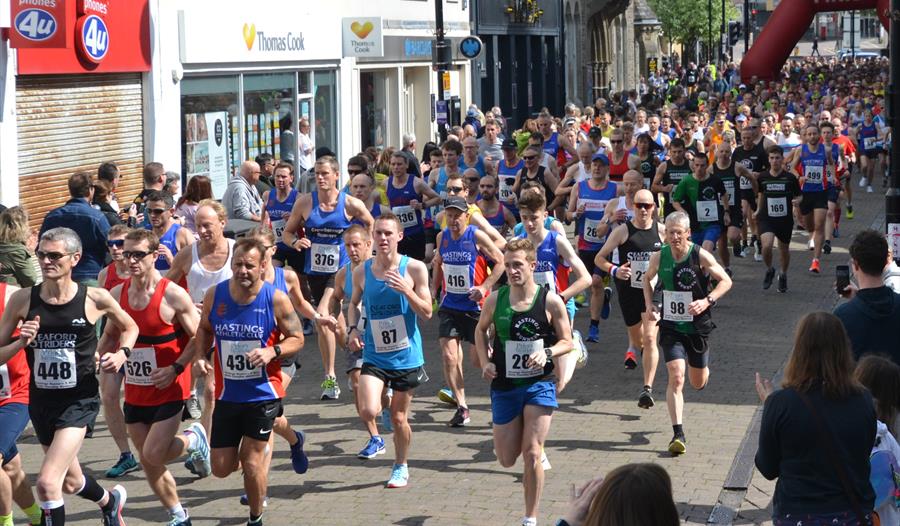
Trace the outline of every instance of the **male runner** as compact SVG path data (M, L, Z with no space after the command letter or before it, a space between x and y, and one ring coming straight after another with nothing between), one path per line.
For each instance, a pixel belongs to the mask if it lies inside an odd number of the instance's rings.
M767 153L763 144L754 142L752 130L742 130L740 135L741 144L732 152L732 160L758 176L768 170ZM750 233L750 244L755 249L754 261L762 261L762 252L758 234L758 228L756 224L756 216L752 213L757 210L756 191L752 179L743 176L740 180L740 193L742 212L743 217L747 220L745 224ZM745 255L750 254L748 250Z
M503 274L503 254L493 243L488 235L469 224L468 204L463 197L453 196L445 201L443 213L448 227L441 231L436 238L437 251L432 268L432 295L436 298L439 288L441 292L439 315L439 341L441 349L444 377L457 405L456 412L449 422L450 427L462 427L470 422L470 414L465 397L463 373L463 341L468 342L474 358L475 328L483 300L489 295L494 285ZM476 266L479 253L496 263L490 274L480 285L475 282Z
M792 205L798 204L801 193L800 185L794 175L784 170L784 153L778 146L768 149L769 170L758 179L759 190L757 215L760 225L760 232L763 251L763 259L767 269L763 284L764 289L770 288L775 277L775 269L772 264L772 250L776 237L780 254L781 270L778 281L778 292L787 292L787 272L790 261L790 243L793 227Z
M854 213L852 201L852 175L857 158L857 148L853 141L849 136L844 134L845 127L842 121L839 117L835 116L830 120L834 127L834 142L840 146L846 158L846 167L841 176L841 184L846 194L846 219L854 219ZM838 232L839 216L835 216L834 237L838 237Z
M99 385L95 375L95 353L98 346L95 325L101 316L106 316L108 329L114 327L120 331L122 347L116 353L106 353L100 367L110 373L117 371L125 362L138 335L138 327L106 290L76 283L72 279L72 270L81 258L81 241L72 229L60 227L48 230L42 234L37 252L44 280L41 285L18 290L10 298L0 323L0 364L6 363L24 347L31 374L29 413L37 437L45 453L37 481L37 492L45 523L55 526L64 525L66 518L63 493L74 494L96 503L101 508L104 525L123 525L121 513L127 498L125 488L117 485L110 492L101 487L92 476L83 473L77 457L84 438L92 432L99 407ZM18 338L13 339L13 330L23 321Z
M288 246L282 241L282 235L292 208L299 194L293 187L294 176L293 167L290 163L282 162L274 168L274 188L264 193L262 197L264 205L261 225L271 225L277 240L275 253L272 258L274 264L282 267L288 266L298 273L303 272L304 264L304 253Z
M375 180L367 173L360 173L353 176L350 182L350 194L364 203L373 219L379 216L385 211L391 210L380 203L378 196L374 191L375 187ZM352 221L355 224L361 224L357 218Z
M125 421L130 436L138 452L151 489L170 514L169 526L189 526L192 522L178 497L175 479L165 465L188 452L195 470L208 476L210 470L209 449L205 431L199 423L192 423L183 435L178 433L185 401L190 393L191 375L187 369L193 357L184 352L187 343L196 331L199 315L188 293L182 288L163 277L155 266L162 246L154 232L140 229L129 232L126 237L123 256L129 265L129 278L110 292L113 297L136 323L140 331L136 343L125 365ZM120 334L114 327L109 327L101 340L101 352L116 346ZM156 203L151 197L147 206L153 223Z
M652 387L658 362L658 351L656 342L657 330L655 321L651 319L644 304L643 287L644 276L649 266L650 255L659 251L665 236L665 227L656 222L656 206L649 191L641 189L634 196L635 217L624 224L616 227L609 235L605 244L596 257L596 263L599 268L613 276L618 292L619 302L628 333L629 347L626 353L625 367L633 370L637 365L637 351L642 353L643 376L644 384L638 400L639 407L647 409L653 406ZM616 261L610 263L611 255Z
M720 259L725 270L731 275L730 265L731 253L728 249L728 243L732 244L734 257L743 257L741 249L741 230L744 225L743 209L738 203L741 180L748 180L752 185L756 185L756 174L748 170L745 166L734 161L730 144L722 143L717 146L715 161L709 169L711 174L721 180L727 194L729 219L727 227L721 235L717 246Z
M481 198L475 203L481 211L484 218L496 229L504 236L511 232L517 222L516 218L505 204L497 199L497 177L493 175L487 175L479 181L479 194Z
M521 454L524 465L523 483L525 498L525 515L522 526L536 526L539 503L544 483L544 470L541 460L544 442L549 431L554 407L558 407L554 382L554 364L552 358L569 353L573 348L572 331L564 302L557 294L535 282L534 277L537 261L535 245L529 239L514 239L508 243L504 259L509 283L487 298L476 329L476 347L484 378L491 381L491 393L494 449L499 463L504 467L512 467ZM495 337L490 342L489 331Z
M109 374L101 370L99 377L102 409L107 426L114 441L120 452L119 458L115 464L105 472L105 476L109 478L116 478L141 468L131 451L121 403L121 393L124 371L117 371ZM108 266L101 270L98 276L98 284L109 292L117 285L125 281L129 274L129 263L122 257L125 236L131 229L122 223L111 227L107 237L108 250L112 261Z
M145 213L149 216L150 228L156 235L159 241L159 254L155 265L157 270L164 271L169 269L176 254L181 250L194 242L194 237L190 230L184 227L173 219L175 204L172 194L166 191L152 191L145 199Z
M301 248L308 251L304 270L311 289L313 302L320 314L325 315L334 289L334 275L348 261L341 236L355 218L367 229L372 228L373 220L366 206L361 200L338 191L336 184L339 176L339 164L333 157L325 156L318 159L315 164L315 171L317 187L315 193L299 195L285 226L282 239L288 245L294 248ZM334 330L326 325L317 323L317 343L322 357L325 379L322 383L322 400L337 400L340 394L334 370L336 344ZM298 239L296 233L301 222L305 224L306 237ZM405 167L409 164L406 158L402 156ZM388 196L391 191L389 182Z
M428 284L428 272L423 262L398 254L397 247L403 235L400 220L393 213L383 215L375 220L374 237L376 244L376 256L353 270L353 287L348 318L350 350L363 352L363 362L359 384L359 413L363 422L371 422L381 411L381 396L385 386L392 388L391 415L394 432L395 459L387 488L405 487L409 481L408 454L412 434L408 416L414 389L426 380L421 334L418 327L417 318L428 320L432 315L432 301ZM361 335L358 327L361 303L368 323Z
M657 194L662 194L664 198L663 210L665 216L675 210L671 203L670 194L677 184L691 173L690 163L686 161L685 154L685 144L682 138L675 138L669 144L669 158L661 163L657 168L650 190Z
M724 227L728 227L730 220L727 192L722 181L708 170L708 158L704 156L696 156L691 162L692 173L690 177L683 179L672 192L672 203L676 210L686 212L691 220L692 242L702 246L708 252L713 253L717 242L721 236Z
M864 118L854 130L854 136L857 147L860 153L860 166L862 173L859 183L859 187L866 187L868 194L873 192L871 184L874 179L879 150L878 143L883 142L885 133L884 129L879 122L874 121L874 115L871 108L864 109Z
M386 193L392 212L400 219L404 229L403 240L399 248L399 252L424 262L426 240L424 228L423 213L427 207L439 204L441 200L440 195L421 178L407 172L408 166L408 159L400 152L394 152L390 159L391 175L387 183ZM470 138L472 142L477 156L477 145L474 138ZM475 169L470 167L466 171ZM343 257L342 264L346 262Z
M202 358L198 360L198 366L209 373L212 367L216 380L216 405L213 415L213 429L210 437L212 472L216 477L225 478L239 469L243 471L244 487L250 511L248 526L261 526L268 475L265 449L269 443L275 420L282 412L283 387L281 381L281 359L288 359L302 348L304 339L301 324L288 296L263 279L267 269L266 248L257 238L244 238L235 243L231 278L209 289L204 298L200 324L187 352L203 353L215 344L213 367Z
M516 196L513 190L515 182L516 175L524 166L524 161L518 157L518 147L515 139L509 138L502 143L502 149L504 157L497 165L498 187L498 198L515 216L517 221L519 220L518 209L516 202Z
M690 218L683 212L675 212L667 216L665 223L667 243L663 245L660 251L652 254L643 285L645 305L652 320L659 320L659 346L666 362L668 374L667 405L673 428L673 437L667 449L673 456L686 453L686 442L682 420L684 402L682 393L686 368L691 385L699 391L706 386L709 376L709 349L707 339L713 328L710 310L732 286L731 280L711 253L690 241ZM662 283L663 295L662 320L657 305L653 300L654 288L653 283L657 275ZM719 281L714 290L710 291L709 278Z
M805 144L791 152L786 160L790 170L799 173L802 196L799 206L802 221L810 235L813 245L814 255L808 272L820 274L820 260L825 238L825 221L828 208L828 173L836 172L836 159L830 149L820 143L821 137L819 126L810 123L804 131Z
M828 186L828 207L824 228L825 238L822 250L824 254L830 254L832 250L831 243L837 232L840 218L840 198L844 189L843 186L844 174L847 168L847 163L843 146L835 140L835 126L828 121L824 121L819 126L822 138L822 143L834 162L826 164L826 175Z

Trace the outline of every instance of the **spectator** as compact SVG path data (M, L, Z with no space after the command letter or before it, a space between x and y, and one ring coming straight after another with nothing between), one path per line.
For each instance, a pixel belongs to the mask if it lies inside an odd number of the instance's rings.
M72 279L77 282L92 286L97 286L97 276L103 267L107 253L106 239L110 225L104 214L90 205L93 194L93 182L89 173L77 172L68 179L68 187L71 198L63 206L50 211L46 216L40 230L40 235L49 230L58 227L65 227L75 231L81 242L81 249L72 273ZM67 254L63 257L77 257L73 254ZM38 260L43 264L45 260Z
M111 204L112 192L111 184L107 181L103 180L97 180L94 184L94 191L92 203L94 208L102 212L111 226L123 223L115 209Z
M872 397L852 375L854 363L847 334L839 320L827 312L814 312L803 317L798 324L792 353L786 365L782 390L774 392L771 382L756 378L757 391L764 405L755 464L765 479L777 479L773 501L773 520L775 525L816 524L868 525L875 495L869 482L869 454L875 442L876 416Z
M412 174L418 177L422 175L416 155L416 136L411 133L407 134L404 134L402 138L402 147L400 151L408 161L408 173Z
M18 205L0 213L0 281L22 287L29 287L35 285L39 282L39 273L34 263L34 255L27 245L32 235L32 231L28 223L29 219L26 210Z
M129 225L139 224L143 227L149 226L149 220L144 215L145 198L150 192L163 189L166 181L164 165L158 162L152 162L145 165L142 173L143 185L143 189L134 200L131 208L128 212L129 218Z
M288 113L281 117L279 124L280 134L280 141L279 148L281 160L293 164L295 160L295 136L292 127L293 123L291 114Z
M162 190L173 196L173 200L180 192L180 187L181 177L178 173L171 171L165 171L165 182Z
M900 331L896 330L900 322L900 296L884 284L883 273L891 261L886 238L880 233L873 230L863 230L857 234L849 248L852 269L857 281L856 291L852 289L847 293L854 296L851 300L838 306L833 312L842 322L850 338L854 357L858 359L866 353L883 353L889 356L896 364L900 365Z
M478 148L478 154L486 160L495 163L504 158L501 146L503 142L499 137L500 131L500 125L494 120L488 120L485 126L484 136L477 140Z
M275 160L273 155L267 152L264 152L256 157L254 160L260 167L261 172L260 177L255 186L259 194L262 195L267 191L271 190L274 186L274 178Z
M262 200L255 186L260 176L260 167L255 161L245 161L240 167L239 175L231 179L223 196L222 203L226 210L228 219L238 219L261 222L262 206Z
M200 202L206 199L213 199L212 191L210 179L206 176L202 176L198 175L191 178L188 182L185 193L181 196L176 204L176 216L183 219L185 227L196 234L195 215Z
M299 160L298 164L301 172L309 171L313 168L314 162L315 145L310 136L310 124L308 118L301 118L299 122Z
M113 162L104 162L98 167L97 180L109 182L111 187L109 203L112 208L118 213L121 211L115 194L119 183L121 179L118 166Z
M577 490L563 521L571 526L680 526L679 514L673 499L671 479L665 469L655 463L636 463L621 466L610 472L605 478L599 477L590 481Z

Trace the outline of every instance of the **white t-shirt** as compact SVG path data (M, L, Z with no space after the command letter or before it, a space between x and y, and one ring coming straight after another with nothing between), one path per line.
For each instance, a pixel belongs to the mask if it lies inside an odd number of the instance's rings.
M301 132L298 134L299 140L299 158L298 163L300 167L304 171L312 168L314 163L314 145L310 137Z

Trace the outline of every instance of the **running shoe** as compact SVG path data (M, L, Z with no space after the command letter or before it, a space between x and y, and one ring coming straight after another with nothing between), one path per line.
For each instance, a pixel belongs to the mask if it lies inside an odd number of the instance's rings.
M255 520L252 520L248 519L247 526L263 526L263 522L262 515Z
M303 449L305 441L305 434L301 431L295 431L296 436L298 441L294 445L290 447L290 453L292 466L296 474L303 474L307 472L309 465L309 460Z
M190 418L190 419L197 420L201 418L202 412L201 405L196 395L197 394L193 394L186 400L185 404L186 410Z
M827 254L831 254L832 250L831 242L829 240L825 240L823 246L823 253Z
M195 422L185 430L185 434L190 433L194 434L197 438L197 445L193 448L188 447L189 459L194 469L193 472L201 478L208 477L211 473L211 467L209 443L205 430L201 424Z
M439 400L447 404L455 406L458 404L451 390L447 387L440 389L437 396Z
M655 403L652 394L651 387L645 386L642 390L639 396L638 404L639 408L648 409L653 407Z
M387 488L401 488L408 485L409 476L408 467L405 465L394 464L392 468L391 476L387 484Z
M521 526L537 526L537 519L535 518L523 518L521 524Z
M192 526L192 523L190 517L186 517L184 520L172 517L166 526Z
M849 219L854 219L855 216L853 206L849 204L846 207L846 218Z
M783 273L779 275L778 282L777 291L781 293L786 293L788 288L787 285L787 275Z
M812 237L809 239L808 246L808 250L813 251L815 248L815 242L813 238Z
M584 292L580 292L582 293L577 294L574 300L576 307L581 308L583 308L586 304L587 300L586 296Z
M194 466L189 455L184 461L184 466L190 473L194 475L198 475L199 474L194 467Z
M116 464L107 470L105 474L106 478L118 478L126 474L140 469L140 465L136 460L134 456L131 452L121 453L121 454Z
M771 286L774 280L776 272L775 268L771 266L766 272L763 284L763 289L768 290Z
M863 176L860 179L858 184L860 188L864 187L868 185L868 181L867 177Z
M749 245L744 245L741 250L741 257L748 257L751 253L752 249Z
M763 261L761 245L758 241L754 246L754 261L759 262Z
M552 466L549 460L543 447L542 446L541 464L544 471L552 470Z
M839 227L837 226L835 226L833 230L833 238L837 239L838 238L840 237L839 232Z
M684 437L675 436L670 442L668 448L669 453L674 456L683 455L686 451L686 441Z
M631 370L635 369L637 365L637 359L634 349L630 348L626 351L624 361L624 365L626 369Z
M809 269L809 272L817 274L821 273L820 272L820 263L818 259L814 258L811 263L811 265Z
M608 319L609 315L610 315L612 290L609 286L604 288L603 305L601 311L601 319Z
M575 346L575 352L577 353L576 364L576 369L580 369L587 365L589 357L587 348L579 330L573 330L573 339Z
M868 185L866 191L868 193L873 193L874 191L871 185Z
M336 378L332 377L328 377L320 384L323 391L321 396L321 400L337 400L339 397L341 391L337 383Z
M393 426L391 418L391 413L389 408L384 408L382 411L380 416L381 420L381 425L385 432L393 432Z
M470 422L470 413L468 408L459 406L454 415L451 419L448 424L451 427L462 427Z
M740 246L736 244L737 245L733 245L732 250L733 256L737 258L743 258L744 256L743 252Z
M357 455L358 458L365 459L370 459L374 458L378 455L385 453L385 444L383 439L379 436L371 436L366 445Z
M589 333L587 338L585 338L585 341L590 342L599 342L599 326L595 325L591 325L589 328Z
M108 492L109 497L109 502L102 508L103 512L102 521L103 526L125 526L125 522L122 516L122 512L127 500L127 492L124 487L120 485L116 485L113 489Z
M244 506L249 506L249 502L248 498L246 494L242 494L239 499L239 503ZM268 506L268 497L266 496L263 501L263 506L264 508Z

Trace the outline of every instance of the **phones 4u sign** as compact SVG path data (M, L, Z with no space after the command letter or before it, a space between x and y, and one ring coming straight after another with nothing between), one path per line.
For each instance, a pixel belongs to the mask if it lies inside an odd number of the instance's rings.
M68 29L66 22L71 5L65 0L11 0L11 20L10 43L12 47L21 48L67 48Z
M109 0L77 0L77 11L78 17L75 28L76 49L83 59L94 64L99 64L105 57L109 49L110 39L106 18L109 13Z

